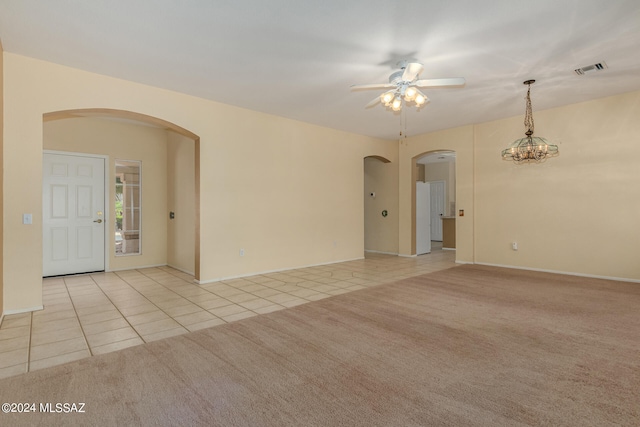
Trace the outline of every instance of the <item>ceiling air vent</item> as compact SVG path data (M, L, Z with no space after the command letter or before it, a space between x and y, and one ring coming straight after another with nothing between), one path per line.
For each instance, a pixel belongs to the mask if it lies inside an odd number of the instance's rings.
M605 62L601 62L591 65L587 66L577 69L574 70L577 75L583 75L588 74L608 68Z

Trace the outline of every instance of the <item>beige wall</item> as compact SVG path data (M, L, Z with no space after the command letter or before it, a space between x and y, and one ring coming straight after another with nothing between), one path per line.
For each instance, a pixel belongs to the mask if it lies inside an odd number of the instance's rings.
M3 70L3 61L4 55L1 40L0 42L0 165L3 165L3 141L4 133L3 129L4 117L4 100L3 89L4 85ZM3 265L4 264L3 253L4 245L0 245L0 322L4 313L4 285L3 287L4 282ZM3 167L0 173L0 211L4 212L4 207L3 188L4 178ZM0 243L3 239L3 217L0 215Z
M167 134L167 189L168 205L167 210L175 213L175 219L168 219L167 226L167 264L173 267L192 274L195 270L195 225L196 219L195 208L196 204L195 195L195 141L172 132Z
M501 159L500 151L523 133L522 116L413 137L400 147L400 253L411 254L411 159L417 154L439 149L456 150L457 209L465 209L465 217L457 217L457 261L472 262L625 279L640 280L640 268L637 260L640 252L640 229L636 226L640 213L640 168L636 159L640 158L640 146L637 142L640 131L640 91L534 113L536 121L536 134L560 145L560 155L543 163L516 165ZM510 244L518 242L519 250L513 251Z
M436 181L448 181L449 169L448 163L441 162L439 163L430 163L425 165L425 182Z
M398 254L398 167L397 154L386 163L378 159L370 157L364 159L364 214L365 220L364 227L364 244L365 250L387 253ZM388 216L384 218L381 214L383 210L388 210ZM375 199L370 196L370 192L375 192Z
M441 181L445 181L445 207L444 216L448 216L451 214L450 209L450 203L455 201L455 162L439 162L435 163L429 163L425 165L425 182Z
M5 183L5 209L4 246L13 248L4 256L5 309L27 310L41 305L42 204L41 195L43 132L43 114L56 111L87 108L104 108L133 111L166 120L192 132L200 137L200 277L204 281L268 271L361 258L364 250L364 210L362 192L364 185L364 157L374 155L389 157L397 154L396 142L390 142L307 124L62 66L9 53L4 53L5 104L12 108L5 108L4 149L5 175L12 180ZM33 212L33 226L23 226L21 222L23 212ZM239 248L245 249L245 257L239 257Z
M535 133L559 145L560 155L541 164L516 165L500 159L499 152L523 133L522 116L476 125L475 197L476 227L475 245L476 262L619 278L640 279L640 229L637 224L640 216L640 148L638 141L640 130L640 91L544 111L534 111ZM515 240L520 250L513 251L510 244Z
M115 231L114 211L115 185L109 185L109 230L107 234L108 244L108 269L117 270L156 265L165 265L167 261L167 132L161 129L145 126L94 118L75 118L44 122L43 132L43 149L101 155L108 155L107 174L108 183L114 183L115 160L138 160L142 162L142 204L141 255L115 256L115 243L113 238Z

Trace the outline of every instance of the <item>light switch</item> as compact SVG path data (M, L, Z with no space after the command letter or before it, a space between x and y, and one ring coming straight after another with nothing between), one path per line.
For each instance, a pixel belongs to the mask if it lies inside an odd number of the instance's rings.
M30 225L28 224L32 224L32 214L28 213L24 213L26 214L23 214L23 224Z

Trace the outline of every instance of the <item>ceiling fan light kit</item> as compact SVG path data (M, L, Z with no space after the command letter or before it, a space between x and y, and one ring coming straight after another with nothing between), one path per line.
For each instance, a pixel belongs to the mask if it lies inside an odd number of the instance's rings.
M545 138L533 136L534 130L534 125L531 100L530 95L531 84L535 83L535 80L528 80L522 83L528 86L526 98L526 109L524 123L526 129L525 138L518 139L512 143L509 147L503 150L501 154L503 159L508 160L512 160L516 163L529 162L533 161L540 162L549 157L557 155L559 153L557 145L549 144Z
M389 83L379 84L353 85L352 89L356 90L369 89L390 89L374 99L366 107L370 107L380 102L382 105L395 112L400 111L404 104L411 105L415 105L418 109L429 101L429 99L419 88L456 86L462 86L466 83L464 78L450 78L440 79L418 80L418 76L422 72L424 67L421 63L415 62L402 61L397 64L401 69L391 74L389 78Z
M383 93L380 97L380 102L386 107L390 108L394 111L401 111L403 100L407 103L412 102L418 107L424 105L429 99L420 91L412 86L405 89L403 96L402 91L393 90Z

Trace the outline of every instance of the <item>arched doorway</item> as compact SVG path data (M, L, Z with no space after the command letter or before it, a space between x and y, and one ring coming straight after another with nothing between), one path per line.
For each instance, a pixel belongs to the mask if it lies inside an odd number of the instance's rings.
M415 155L412 159L411 199L412 203L412 254L416 254L418 247L425 247L424 242L418 242L418 234L430 240L426 246L445 249L455 249L455 215L456 193L456 155L454 151L448 150L435 150ZM429 190L427 207L419 207L416 202L418 187L417 183ZM425 234L425 223L417 224L418 217L422 217L422 221L429 221L427 232ZM426 213L416 214L421 209L428 209Z
M178 268L193 274L196 280L200 279L199 246L199 170L200 139L196 134L165 120L131 111L108 109L82 109L51 112L43 115L43 149L49 151L79 153L102 156L108 160L105 174L106 180L105 214L115 212L113 195L117 190L110 190L111 181L115 174L114 164L116 158L127 161L135 161L137 157L147 156L147 161L142 163L142 184L147 186L142 191L142 222L146 211L152 210L153 219L146 224L147 234L164 236L165 259L159 263L157 254L150 263L142 257L137 259L114 258L116 243L113 238L116 214L106 216L105 239L106 268L111 269L133 268L159 264L171 264L170 249L187 244L188 260L180 260ZM125 147L118 139L122 131L131 129L131 138L141 135L147 145L145 149L136 146L135 141ZM75 119L72 135L67 138L55 137L68 131L70 122L64 119ZM154 145L152 134L157 136L159 142L165 141L166 146ZM149 241L148 252L156 250L157 242ZM188 183L188 191L182 191L175 186ZM173 203L188 200L186 205L176 207ZM175 147L189 147L177 155ZM150 158L150 151L163 151ZM145 208L144 203L151 199L154 203ZM188 198L180 197L187 193L191 194ZM97 134L102 131L108 135ZM180 165L176 159L182 159Z
M397 164L392 163L389 159L381 156L373 155L364 158L364 248L365 252L390 254L397 255L398 251L398 183Z

